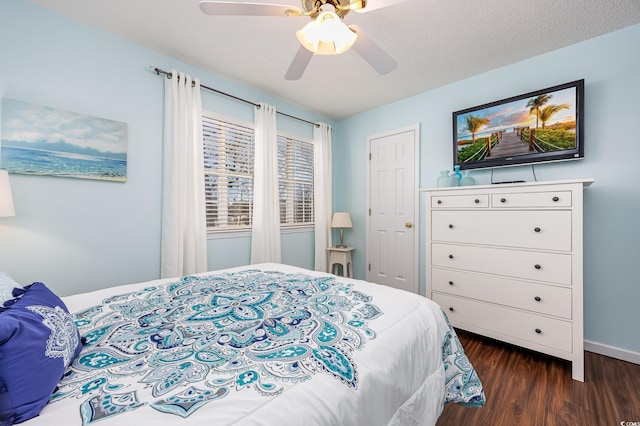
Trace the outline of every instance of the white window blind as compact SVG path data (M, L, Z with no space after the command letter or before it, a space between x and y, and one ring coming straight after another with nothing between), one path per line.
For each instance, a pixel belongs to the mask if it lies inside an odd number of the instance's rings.
M204 162L207 226L207 231L224 231L250 229L252 224L253 204L254 134L253 124L240 122L205 111L203 115ZM280 217L281 227L310 226L314 224L313 185L313 144L310 140L278 134L278 164Z
M253 127L224 119L216 118L208 114L203 114L204 156L204 162L207 226L207 230L250 229L253 207L254 134Z
M278 135L278 159L280 218L281 226L290 226L313 225L314 221L313 186L313 143L301 139Z

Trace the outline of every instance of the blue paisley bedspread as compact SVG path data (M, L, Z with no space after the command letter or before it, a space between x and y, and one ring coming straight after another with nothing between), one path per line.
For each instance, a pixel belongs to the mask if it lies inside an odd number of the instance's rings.
M353 280L339 279L331 275L258 269L240 269L228 272L183 277L179 280L151 282L126 293L112 295L74 313L74 320L86 342L79 356L67 370L43 415L73 401L77 420L66 418L67 424L119 424L146 424L143 419L157 419L161 413L169 424L182 424L205 407L216 407L212 418L221 421L210 424L226 424L221 404L230 399L248 415L255 410L249 404L260 407L298 387L314 388L314 399L340 388L345 392L357 393L366 384L356 354L382 350L375 343L379 332L389 335L384 316L392 315L385 306L385 297L375 296ZM444 318L445 327L437 341L441 343L439 364L444 376L436 417L445 403L454 402L470 406L481 406L485 403L482 385L444 313L440 311L432 315ZM316 376L325 376L328 380L312 386ZM131 416L139 410L145 410L145 416ZM339 406L338 411L358 410ZM268 422L247 422L247 424L273 424ZM337 404L326 399L325 405Z

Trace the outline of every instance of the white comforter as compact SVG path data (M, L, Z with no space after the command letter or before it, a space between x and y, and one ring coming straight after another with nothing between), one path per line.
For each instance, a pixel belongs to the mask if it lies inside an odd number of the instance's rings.
M352 295L370 295L369 307L382 313L360 321L347 311L332 317L328 312L330 324L318 338L332 339L329 332L335 332L340 321L352 320L362 331L362 341L351 344L356 349L346 353L356 371L350 386L347 373L320 368L322 364L301 360L313 374L281 375L276 374L254 384L243 371L260 371L256 361L225 375L213 368L201 377L194 377L203 372L187 372L185 376L175 376L175 381L183 381L168 390L161 388L158 381L149 380L148 355L139 358L139 365L127 367L133 375L126 377L117 363L102 375L80 369L62 381L59 391L38 417L26 422L24 426L71 426L99 420L99 425L316 425L434 425L444 406L446 381L442 349L446 334L452 332L439 306L430 300L414 294L358 280L334 277L337 285L351 284ZM105 314L108 306L112 307L123 301L112 296L162 287L179 279L132 284L63 298L70 312L83 314L93 322ZM201 275L236 273L249 269L307 275L311 277L333 277L326 274L278 264L262 264L213 272ZM122 414L109 416L107 412L97 417L88 402L92 397L95 405L116 411L124 407ZM94 344L84 348L74 365L81 359L88 365L86 354L103 343L93 333ZM99 323L84 327L80 317L76 320L82 334L98 329ZM99 315L86 309L102 304L106 298L112 298ZM173 409L172 394L181 397L183 411ZM301 365L283 362L270 365L271 370ZM110 399L99 400L95 395L100 392L107 393ZM166 386L173 386L169 376L164 376ZM110 377L108 382L97 382L102 377ZM333 307L331 299L321 306ZM192 406L184 402L193 397ZM254 312L238 311L242 315Z

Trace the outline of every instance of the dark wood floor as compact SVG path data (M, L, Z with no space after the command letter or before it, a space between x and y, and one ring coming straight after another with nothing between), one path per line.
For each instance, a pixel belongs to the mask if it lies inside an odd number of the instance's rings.
M585 352L585 383L571 380L571 367L569 362L488 339L462 331L457 332L467 355L476 369L484 387L487 402L484 408L465 408L452 403L446 406L436 426L503 426L507 425L534 426L576 425L585 426L617 426L624 422L640 422L640 366L589 352Z

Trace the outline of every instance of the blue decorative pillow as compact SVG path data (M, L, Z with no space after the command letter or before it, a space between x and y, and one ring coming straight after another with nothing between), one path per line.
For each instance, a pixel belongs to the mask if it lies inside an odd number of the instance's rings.
M22 293L16 298L5 302L0 314L0 424L9 425L25 421L38 415L54 391L66 368L77 356L82 346L78 330L64 303L42 283L34 283L15 293Z
M20 287L18 283L13 280L7 273L0 271L0 307L6 300L13 299L12 292L14 288Z

